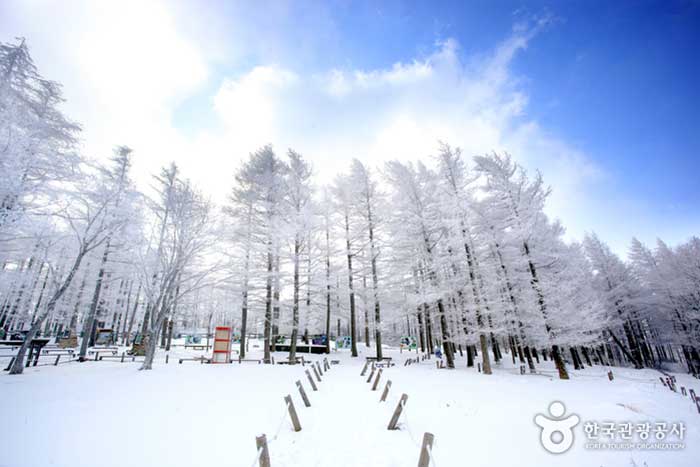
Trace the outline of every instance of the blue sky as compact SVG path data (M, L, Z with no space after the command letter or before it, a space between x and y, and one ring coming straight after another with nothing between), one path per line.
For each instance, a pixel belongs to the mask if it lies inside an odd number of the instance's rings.
M700 152L700 1L603 1L513 2L509 1L309 2L102 2L99 8L84 1L0 2L0 40L26 35L43 73L64 83L70 114L85 124L85 150L104 155L113 144L126 142L145 155L140 168L146 173L173 157L218 196L227 191L235 164L258 145L270 141L280 150L293 145L313 161L322 175L343 170L352 156L380 162L387 159L424 157L434 151L438 137L464 147L468 154L506 149L530 169L540 169L555 191L548 212L564 221L573 240L594 229L622 254L632 234L649 243L658 235L673 244L700 232L700 192L694 167Z

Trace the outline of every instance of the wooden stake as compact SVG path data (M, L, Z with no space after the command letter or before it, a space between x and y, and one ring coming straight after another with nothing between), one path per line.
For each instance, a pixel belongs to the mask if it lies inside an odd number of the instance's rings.
M315 365L311 364L312 368L318 382L321 382L321 378Z
M376 390L382 373L382 369L379 369L371 390L374 391Z
M318 361L314 362L316 363L316 367L318 368L318 371L320 375L323 375L323 372L320 365Z
M259 460L259 467L270 467L270 461L268 447L265 433L261 435L256 437L256 447L257 451L260 451Z
M432 433L426 432L423 437L422 445L419 459L418 463L418 467L429 467L432 448L434 439L434 435Z
M296 383L303 401L306 407L310 407L311 405L302 384L298 379Z
M287 406L292 423L294 427L295 432L301 431L301 426L298 418L297 413L294 407L292 399L290 395L287 395L284 399L287 404Z
M375 368L373 367L368 378L366 382L369 383L373 377L375 372Z
M304 371L305 372L312 388L314 390L312 391L317 391L317 387L308 369Z
M608 375L608 379L611 381L615 380L614 379L613 372L611 371L609 371L607 375Z
M398 421L406 402L408 397L406 394L402 394L399 402L392 416L388 426L388 430L396 430L397 428Z
M384 390L380 399L380 402L382 402L386 401L387 396L392 384L391 380L388 380L385 386Z
M368 367L369 363L367 360L361 372L361 375L359 376L364 376Z

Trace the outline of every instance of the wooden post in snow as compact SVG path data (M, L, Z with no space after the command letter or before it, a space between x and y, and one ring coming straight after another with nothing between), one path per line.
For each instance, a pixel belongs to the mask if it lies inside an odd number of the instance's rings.
M392 384L391 380L388 380L385 386L384 390L380 399L380 402L384 402L385 401Z
M320 375L323 375L323 372L320 365L318 361L315 362L317 369L318 367L318 371Z
M364 376L368 367L369 363L367 360L361 372L360 376Z
M406 402L408 397L406 394L402 394L399 402L392 416L388 426L388 430L396 430L397 428L398 421Z
M422 445L419 459L418 463L418 467L429 467L431 455L432 448L434 439L434 435L432 433L426 432L423 437Z
M265 433L261 435L256 437L256 448L259 453L258 459L259 461L259 467L270 467L270 461L268 447Z
M377 373L377 375L374 382L371 390L374 391L376 390L382 373L382 369L380 368Z
M308 369L304 371L305 372L312 388L314 390L312 391L317 391L317 387Z
M608 371L607 376L608 374L608 379L611 381L615 380L614 379L613 373L612 371Z
M373 377L375 372L375 368L373 366L372 369L368 378L366 382L369 383Z
M321 378L315 365L311 364L312 368L318 382L321 382Z
M296 383L303 401L306 407L310 407L311 405L306 393L301 382L297 379Z
M284 399L286 403L293 426L295 432L301 431L301 427L291 396L287 395Z

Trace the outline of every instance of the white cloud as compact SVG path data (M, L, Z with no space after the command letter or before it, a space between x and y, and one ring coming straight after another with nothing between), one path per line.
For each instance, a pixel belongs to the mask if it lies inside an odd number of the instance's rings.
M601 179L604 174L581 151L548 134L534 121L527 118L527 98L509 67L516 54L524 49L543 23L530 28L517 27L507 39L490 53L477 58L463 59L456 40L440 41L428 56L405 63L396 63L384 69L334 69L318 73L285 69L276 65L256 67L238 77L226 79L215 98L215 108L225 128L217 133L205 132L209 150L209 164L225 163L216 183L210 185L227 191L236 162L262 144L271 141L280 152L291 146L311 159L324 181L345 168L350 159L355 156L377 166L388 160L425 158L436 151L438 139L461 146L468 155L507 150L530 169L540 169L555 189L547 211L563 219L575 236L580 236L586 228L587 211L592 209L587 195L590 185Z
M543 131L535 122L527 119L527 99L511 69L511 62L548 20L544 19L528 26L517 25L510 36L493 50L476 57L464 57L454 39L437 42L431 54L378 69L340 69L320 70L292 69L264 60L228 78L212 75L214 67L231 60L226 69L240 68L242 52L221 34L227 30L253 41L251 25L226 24L210 10L199 12L194 4L127 1L118 2L30 1L5 5L0 26L12 28L2 32L3 38L26 35L43 74L65 83L68 113L83 124L86 150L93 155L107 155L114 144L129 144L136 149L138 178L144 186L158 168L174 158L185 172L220 201L229 190L235 168L247 154L269 141L281 152L292 146L314 162L323 182L345 167L353 156L377 165L394 158L407 159L425 158L436 150L439 139L462 147L468 155L507 150L532 169L539 168L556 189L548 209L580 236L592 214L587 190L601 173L581 152ZM219 123L211 127L194 126L182 133L171 124L176 107L214 79L222 83L209 101L203 103ZM203 23L215 25L209 31Z
M25 36L39 68L43 74L64 84L67 113L84 127L84 151L95 158L109 154L116 144L127 144L137 149L136 169L142 182L147 183L149 174L180 153L184 138L171 126L172 112L178 102L202 84L209 74L197 44L181 35L165 2L131 0L115 2L81 2L67 1L29 1L6 4L2 12L2 40L15 36Z
M239 145L258 146L264 145L270 136L276 133L278 114L278 102L285 94L294 93L293 87L298 83L299 79L294 72L274 66L258 66L238 80L226 79L214 99L214 108L225 124L229 137L237 139Z

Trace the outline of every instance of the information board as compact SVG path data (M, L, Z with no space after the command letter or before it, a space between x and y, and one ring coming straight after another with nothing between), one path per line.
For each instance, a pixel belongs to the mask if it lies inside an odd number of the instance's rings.
M225 327L221 326L215 328L212 363L230 363L231 359L231 343L232 331L231 327Z

